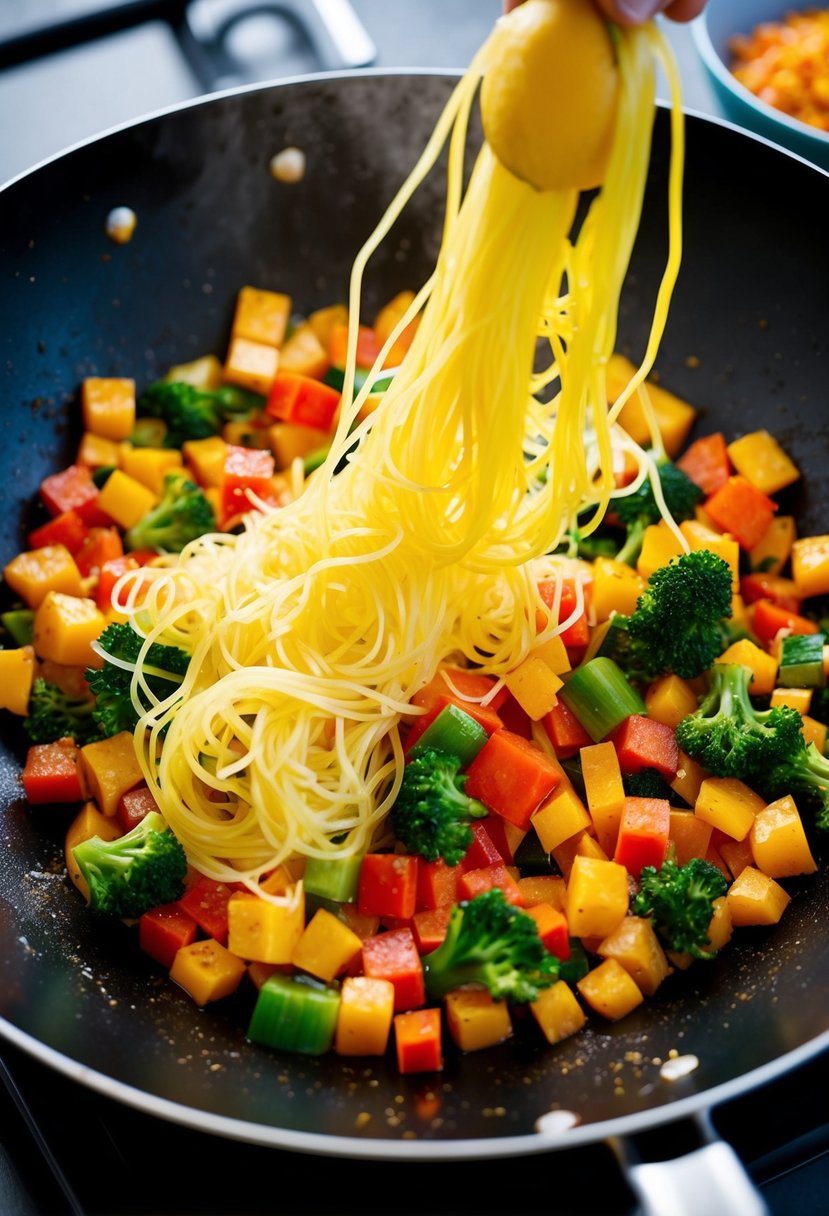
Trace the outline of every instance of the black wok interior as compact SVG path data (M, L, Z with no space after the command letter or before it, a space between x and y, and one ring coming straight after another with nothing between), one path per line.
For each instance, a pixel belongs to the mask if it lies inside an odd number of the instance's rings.
M543 1045L530 1019L518 1022L510 1044L464 1057L448 1049L444 1075L399 1077L393 1062L278 1056L244 1041L251 992L200 1011L139 951L129 929L93 921L60 872L66 809L26 809L17 778L24 737L9 727L0 761L0 1031L73 1075L168 1116L259 1141L359 1154L530 1151L536 1119L555 1106L575 1111L583 1121L574 1138L599 1137L611 1127L633 1127L703 1103L825 1045L829 1026L829 871L788 883L793 901L778 928L743 931L718 961L669 978L655 999L618 1025L599 1025L553 1049ZM5 525L0 545L3 563L19 549L40 478L71 461L77 437L77 388L85 375L129 375L143 387L173 364L225 347L235 292L245 283L287 292L301 311L344 298L351 260L417 156L454 81L450 76L369 73L315 78L215 98L120 130L41 167L0 193L1 492ZM684 263L658 368L663 384L700 406L697 433L721 428L731 436L765 426L779 436L805 474L791 501L805 531L826 531L829 484L829 414L826 403L829 247L823 237L829 205L829 176L724 125L690 116L686 167ZM640 356L664 255L668 122L660 111L643 222L620 318L619 348ZM437 251L443 183L438 173L418 194L369 274L367 310L423 280ZM289 144L305 149L308 170L300 184L279 184L268 172L270 157ZM139 220L132 242L117 247L105 235L106 214L115 205L132 206ZM674 1050L699 1056L698 1069L673 1086L660 1079L658 1062Z

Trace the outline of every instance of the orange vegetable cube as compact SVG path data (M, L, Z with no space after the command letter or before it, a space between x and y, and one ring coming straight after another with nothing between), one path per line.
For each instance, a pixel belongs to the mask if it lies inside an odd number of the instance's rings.
M745 435L729 444L727 450L735 470L766 495L772 495L797 481L800 476L799 470L775 437L766 430L759 430Z
M716 661L723 664L741 664L750 668L753 673L748 688L752 696L770 695L776 686L779 664L779 659L762 649L749 639L745 638L732 643Z
M349 966L362 951L362 939L335 915L323 908L319 908L304 929L293 951L291 962L295 966L326 981L332 980Z
M553 708L557 700L556 694L562 686L562 681L542 658L532 653L515 668L504 676L504 684L531 720L538 721Z
M813 688L792 688L778 687L773 690L770 701L770 707L787 707L795 709L802 717L808 715L811 704Z
M590 826L591 820L586 808L574 789L569 784L556 790L532 816L531 823L545 852L550 853L566 840Z
M319 428L291 422L276 422L267 429L268 444L274 456L277 469L288 469L295 459L304 457L325 447L330 442L330 433Z
M777 878L813 873L817 870L817 865L812 855L800 815L792 796L783 796L756 813L750 834L751 848L757 868L767 875Z
M745 784L735 778L708 777L703 781L693 812L702 820L736 840L742 840L749 833L757 813L765 807L765 801Z
M309 321L299 325L283 343L280 350L280 370L322 380L330 365L326 347L321 342Z
M182 450L185 462L190 469L196 482L203 487L217 487L221 484L228 448L226 441L221 436L217 435L198 440L185 441Z
M713 830L712 825L695 815L693 811L672 808L670 812L670 825L669 838L674 847L676 864L683 865L695 857L702 858L706 856L710 843Z
M612 742L606 741L582 748L580 753L587 806L599 841L606 852L611 855L615 849L625 798L625 794L617 752Z
M226 381L265 396L269 393L279 366L279 350L274 346L240 337L232 338L223 370L223 376Z
M670 972L670 965L649 918L626 916L607 938L602 941L597 950L598 955L605 959L616 959L635 982L642 993L651 996Z
M577 855L574 859L568 880L565 912L571 935L579 937L607 937L627 913L629 902L628 877L624 866L612 861Z
M347 976L342 983L337 1024L335 1033L334 1048L337 1054L345 1056L382 1056L386 1052L392 1025L394 1001L394 985L387 980L362 976Z
M829 590L829 535L824 534L800 538L793 543L791 555L792 576L801 597L806 598L824 594Z
M447 1026L454 1043L462 1051L467 1052L482 1049L504 1041L512 1035L512 1024L507 1001L497 1001L485 990L459 989L446 995L445 1003Z
M158 500L158 496L145 485L120 469L116 469L109 477L98 495L97 506L121 527L128 530L148 513Z
M684 547L672 529L665 520L661 520L656 524L650 525L645 529L641 551L637 560L636 571L643 580L647 581L656 570L666 565L675 557L684 552Z
M735 927L754 925L770 925L778 922L790 901L790 895L771 877L750 866L744 869L728 890L726 897L732 923Z
M291 298L285 294L244 286L238 292L231 330L231 340L241 338L275 347L282 346L291 310Z
M134 429L136 412L135 382L131 379L90 377L84 380L82 386L82 410L85 430L103 438L117 441L128 438Z
M542 1033L549 1044L554 1044L578 1032L586 1024L587 1016L570 987L565 981L561 980L551 986L542 990L536 1000L530 1003L531 1011Z
M749 566L752 570L759 571L772 575L778 575L790 557L796 536L796 525L794 517L790 515L776 515L763 537L748 553Z
M137 757L132 732L124 731L110 737L87 744L81 748L79 760L83 781L104 816L115 816L121 796L141 783L145 779Z
M3 573L6 582L15 594L23 600L29 608L36 609L50 591L72 596L81 596L83 587L81 574L71 553L62 543L18 553L5 567Z
M645 396L652 409L658 431L661 436L666 453L672 458L678 455L684 446L696 415L696 410L688 403L649 380L625 403L618 417L619 424L641 446L650 446L652 439L645 402ZM617 352L610 357L607 369L607 393L609 402L613 404L636 370L632 363Z
M626 563L603 557L597 557L593 563L593 579L591 591L591 605L597 621L607 620L613 612L628 616L634 612L638 599L645 589L645 581L638 572Z
M548 639L544 642L536 645L533 649L532 654L543 660L554 674L560 675L571 670L571 661L565 645L559 633Z
M124 473L149 489L155 497L160 497L164 489L164 480L168 473L181 468L183 462L181 453L175 449L142 447L137 449L125 444L121 454L120 466Z
M732 878L736 878L746 866L755 864L751 841L751 832L743 840L737 841L725 836L716 837L716 846L712 841L709 847L709 851L715 850L725 864Z
M690 547L691 551L708 550L720 557L728 564L732 572L732 588L736 592L739 586L740 547L738 541L731 535L717 531L712 522L706 524L696 519L683 521L680 525L680 531Z
M320 342L327 350L332 330L336 327L348 324L348 310L345 304L335 304L314 311L308 317L308 322Z
M120 461L121 445L118 441L100 436L86 430L81 439L77 453L76 464L84 465L94 469L106 466L117 467Z
M648 717L673 728L685 717L696 710L698 703L697 695L688 682L674 674L667 674L653 681L646 690L645 701Z
M672 790L682 798L690 807L694 807L702 782L707 774L697 762L680 750L679 765L675 779L669 783Z
M71 823L65 836L64 855L68 877L88 903L90 898L88 883L74 860L73 848L96 835L106 841L114 840L123 834L121 824L113 817L106 817L93 801L86 801Z
M393 1020L398 1068L401 1074L426 1071L440 1071L443 1065L441 1022L440 1008L432 1007L397 1013Z
M597 967L588 972L576 985L581 996L593 1010L609 1020L619 1020L643 1002L644 996L634 980L616 958L608 958Z
M540 904L549 904L559 911L564 911L566 895L566 887L564 879L559 875L528 875L517 880L517 884L522 896L522 905L525 910Z
M728 944L732 936L733 928L727 896L720 896L712 902L713 911L711 921L708 928L708 943L711 950L718 951Z
M246 970L244 962L216 940L208 938L183 947L177 952L170 973L170 978L184 989L199 1007L230 995L237 989Z
M49 591L35 612L33 641L35 652L40 658L71 666L98 665L99 661L91 648L91 642L98 638L106 625L106 619L93 599Z
M246 960L275 964L290 963L303 931L305 919L305 904L302 889L298 888L274 902L245 891L235 891L227 901L228 947L235 955Z
M0 650L0 708L7 710L19 716L27 716L30 696L35 674L35 654L33 646L27 645L22 647Z

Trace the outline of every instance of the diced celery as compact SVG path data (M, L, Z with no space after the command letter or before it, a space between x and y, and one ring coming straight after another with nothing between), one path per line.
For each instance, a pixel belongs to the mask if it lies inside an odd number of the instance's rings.
M355 903L358 891L360 870L362 863L362 855L354 855L344 858L334 858L328 859L308 858L304 869L303 882L306 896L317 896L323 900L338 903Z
M333 1043L340 1001L339 988L304 976L292 976L276 973L268 978L260 989L247 1032L247 1038L268 1048L319 1056L329 1051Z
M414 758L431 749L456 756L460 759L462 768L466 768L477 755L489 738L488 734L483 726L463 710L454 705L446 705L430 724L410 750L410 756Z
M781 655L778 678L778 683L783 687L797 687L812 688L825 686L826 680L823 664L823 650L827 637L822 633L814 634L792 634L782 638Z
M622 671L614 661L604 656L598 656L574 670L568 675L559 695L593 740L599 743L618 725L630 715L646 713L646 706L641 696L630 684Z

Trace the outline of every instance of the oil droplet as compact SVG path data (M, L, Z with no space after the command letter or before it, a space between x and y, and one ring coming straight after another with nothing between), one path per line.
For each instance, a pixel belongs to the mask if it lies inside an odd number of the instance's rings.
M277 180L284 183L297 183L304 177L306 165L305 153L301 149L294 147L287 147L272 157L270 164L271 175Z
M663 1080L670 1082L681 1079L693 1072L699 1067L699 1058L692 1054L686 1054L676 1056L667 1060L660 1069L660 1075Z
M581 1117L575 1112L564 1109L550 1111L540 1117L535 1124L535 1130L541 1135L557 1135L567 1131L578 1125L581 1121Z
M137 222L136 213L129 207L121 206L112 209L107 217L106 224L106 232L108 237L116 243L123 244L130 240L134 232Z

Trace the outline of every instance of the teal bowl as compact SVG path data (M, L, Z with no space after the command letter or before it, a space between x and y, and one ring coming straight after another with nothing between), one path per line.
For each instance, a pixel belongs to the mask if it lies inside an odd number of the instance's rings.
M702 62L726 117L732 121L790 150L829 171L829 134L791 117L763 102L737 81L729 69L729 45L731 38L738 34L747 34L760 22L781 20L798 5L793 0L709 0L703 14L692 23L692 34L697 52ZM808 8L807 3L803 0L801 8Z

